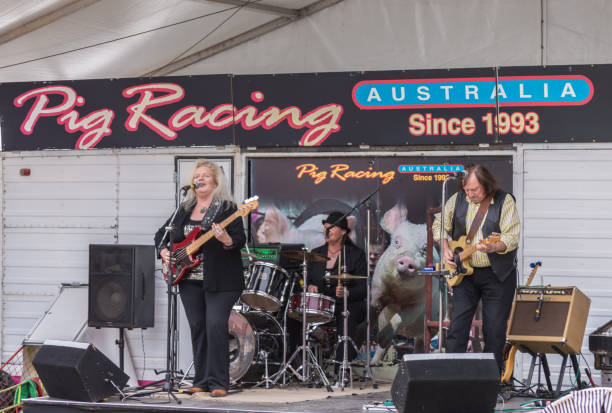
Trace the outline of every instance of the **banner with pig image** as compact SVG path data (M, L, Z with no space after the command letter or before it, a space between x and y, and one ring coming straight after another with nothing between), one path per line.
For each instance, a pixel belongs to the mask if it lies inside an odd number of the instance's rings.
M332 211L347 212L378 189L369 202L371 217L370 240L371 264L373 268L370 305L372 326L376 329L376 342L383 348L387 347L396 339L406 339L414 343L415 351L422 352L427 344L423 342L426 311L427 277L413 275L417 271L438 260L437 248L431 248L432 254L428 261L427 246L427 216L432 222L434 209L440 207L443 180L452 172L473 163L482 163L494 173L505 190L512 191L512 159L508 156L460 156L454 157L344 157L255 158L250 160L250 194L257 194L260 198L259 209L252 213L249 240L255 243L303 243L309 250L324 243L322 220ZM348 216L352 239L357 245L365 250L367 211L367 205L361 205ZM427 313L432 320L438 320L438 280L433 278L430 288L432 306ZM451 180L447 186L447 197L458 191L455 181Z

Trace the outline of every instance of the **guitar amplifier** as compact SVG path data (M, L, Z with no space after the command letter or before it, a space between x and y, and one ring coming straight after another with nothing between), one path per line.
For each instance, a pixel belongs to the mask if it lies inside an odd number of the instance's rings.
M304 244L293 244L271 243L259 243L255 244L248 244L249 252L255 256L254 261L265 262L279 266L287 270L295 270L299 269L302 262L294 259L283 257L280 253L287 251L300 251L304 250ZM243 266L248 266L249 260L246 248L243 248L242 261L243 259Z
M534 353L580 354L591 300L575 287L518 287L513 304L507 330L507 341L518 346L521 351L529 350ZM539 317L535 316L539 312Z

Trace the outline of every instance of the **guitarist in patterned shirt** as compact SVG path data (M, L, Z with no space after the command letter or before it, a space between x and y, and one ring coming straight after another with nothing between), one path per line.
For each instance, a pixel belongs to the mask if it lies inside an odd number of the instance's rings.
M456 241L463 237L471 240L470 245L477 245L473 254L465 259L474 271L453 288L453 302L450 319L451 323L446 342L446 352L451 353L466 353L472 319L480 300L482 300L484 351L494 354L500 373L502 369L506 327L517 283L516 255L520 233L520 222L514 196L500 189L495 177L483 165L471 165L466 168L467 175L461 179L460 186L461 190L449 198L444 208L445 220L444 234L441 236L440 216L436 217L432 228L434 240L445 243L443 260L449 269L457 268L458 255L450 248L449 239ZM489 243L481 242L494 233L499 233L500 241Z

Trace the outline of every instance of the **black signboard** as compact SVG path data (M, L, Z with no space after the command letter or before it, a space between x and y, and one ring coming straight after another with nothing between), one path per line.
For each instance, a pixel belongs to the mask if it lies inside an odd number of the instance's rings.
M3 150L130 147L233 145L263 147L329 146L466 145L525 142L609 142L612 119L608 114L612 101L612 65L585 66L514 67L402 71L317 73L272 75L223 75L134 79L92 80L40 83L9 83L0 85L0 113L2 119Z
M209 76L89 80L59 82L17 83L0 84L0 108L3 150L78 149L133 147L229 145L235 143L233 137L233 107L231 103L231 77L227 75Z

